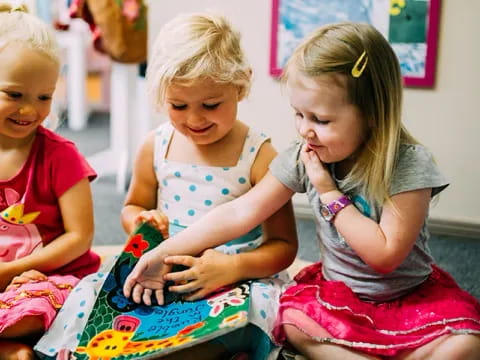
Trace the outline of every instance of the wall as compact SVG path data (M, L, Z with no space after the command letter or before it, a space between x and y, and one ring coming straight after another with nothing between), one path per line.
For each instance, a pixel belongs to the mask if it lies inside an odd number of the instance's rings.
M480 167L476 161L480 153L479 137L480 133L480 47L478 39L480 24L478 17L480 10L480 1L444 0L442 3L436 85L434 89L405 89L404 121L411 132L433 152L439 165L453 185L441 195L440 200L431 212L431 217L438 221L469 226L480 234ZM254 71L254 81L251 95L240 106L239 115L240 119L271 135L275 146L280 150L284 149L295 136L292 112L278 82L269 76L270 21L271 15L271 0L197 0L163 1L151 0L149 18L150 44L163 24L178 13L214 9L227 16L242 35L242 43ZM300 210L305 209L305 199L301 197L295 200Z

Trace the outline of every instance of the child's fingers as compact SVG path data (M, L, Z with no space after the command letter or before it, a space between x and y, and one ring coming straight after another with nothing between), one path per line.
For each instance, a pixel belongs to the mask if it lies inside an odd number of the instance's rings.
M30 281L44 281L48 279L48 277L42 273L36 270L31 270L24 272L20 275L15 277L12 279L12 283L22 284L27 282Z
M23 284L29 281L30 280L29 278L22 275L18 275L20 276L16 276L12 279L11 284L20 285L18 284Z
M173 285L168 288L169 291L177 293L184 294L191 293L201 289L201 286L196 281L193 281L189 282L177 285Z
M36 270L31 270L24 272L22 275L36 281L44 281L48 279L46 275Z
M29 282L33 280L28 277L27 277L22 274L17 276L12 279L10 284L9 286L17 287L24 284Z
M193 270L187 269L187 270L172 272L169 273L164 275L164 280L166 281L181 282L192 281L197 279L196 275L195 274Z
M307 145L306 143L302 145L301 150L301 156L304 153L311 151L312 150L308 147L308 143Z
M132 295L132 291L134 287L137 283L137 275L140 271L137 271L137 265L133 270L127 277L124 284L123 291L124 295L128 298Z
M131 297L134 302L138 304L140 304L142 300L142 298L144 291L144 287L140 284L138 283L137 282L133 288L132 295Z
M158 289L160 290L155 290L155 297L156 295L157 302L159 305L163 305L164 303L164 290L162 289Z
M152 294L152 290L147 288L145 289L144 290L142 296L143 303L148 306L150 306L152 304L151 300Z
M12 279L12 281L5 289L5 291L8 291L13 290L19 287L24 283L26 282L21 283L23 282L14 282L15 279Z
M137 225L143 222L148 222L152 221L153 217L148 211L143 211L136 215L134 222L137 224Z
M169 238L169 224L168 217L163 213L156 210L151 210L149 211L143 211L138 214L135 218L134 223L137 225L144 222L150 223L153 226L159 230L164 238Z
M199 300L205 298L208 294L208 292L204 289L199 289L199 290L193 293L186 296L184 296L184 300L189 301L194 301Z
M166 264L170 264L175 265L173 264L183 265L190 268L194 266L195 264L196 258L191 256L185 255L171 255L173 256L169 256L165 257L164 262Z
M157 211L156 211L154 215L155 219L155 224L157 228L161 231L162 235L165 239L169 237L169 224L168 217L164 214Z
M161 224L163 225L159 225L158 228L160 231L164 239L167 239L169 236L169 228L168 224Z

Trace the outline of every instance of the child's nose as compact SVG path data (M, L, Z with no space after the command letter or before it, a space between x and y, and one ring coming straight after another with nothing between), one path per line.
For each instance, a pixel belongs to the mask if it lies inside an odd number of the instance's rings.
M312 129L309 125L309 122L304 120L303 121L299 121L298 127L298 131L300 135L304 138L310 138L315 135Z
M205 123L205 118L202 113L198 112L192 112L189 117L188 122L191 124L200 124Z
M24 116L35 115L36 112L34 107L29 104L23 104L18 110L18 112L19 114Z

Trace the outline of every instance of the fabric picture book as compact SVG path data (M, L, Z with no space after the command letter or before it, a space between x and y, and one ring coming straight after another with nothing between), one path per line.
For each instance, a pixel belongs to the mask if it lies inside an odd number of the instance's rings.
M174 293L165 293L166 305L161 306L157 305L148 306L136 303L124 296L122 287L126 278L141 255L156 247L163 239L162 235L154 228L144 222L130 236L125 247L115 263L99 293L96 301L72 358L80 360L120 360L157 358L175 351L207 341L246 325L248 321L249 299L250 287L248 283L243 283L223 289L202 300L191 302L183 301Z

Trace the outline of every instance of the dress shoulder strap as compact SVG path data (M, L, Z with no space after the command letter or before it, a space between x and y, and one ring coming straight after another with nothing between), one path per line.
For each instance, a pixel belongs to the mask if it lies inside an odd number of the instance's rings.
M154 146L154 163L155 165L164 160L165 158L174 128L169 121L166 122L159 125L155 131Z
M253 163L253 162L257 156L258 152L264 142L270 141L270 137L263 133L258 133L251 128L249 128L245 141L241 155L239 161L244 162Z

